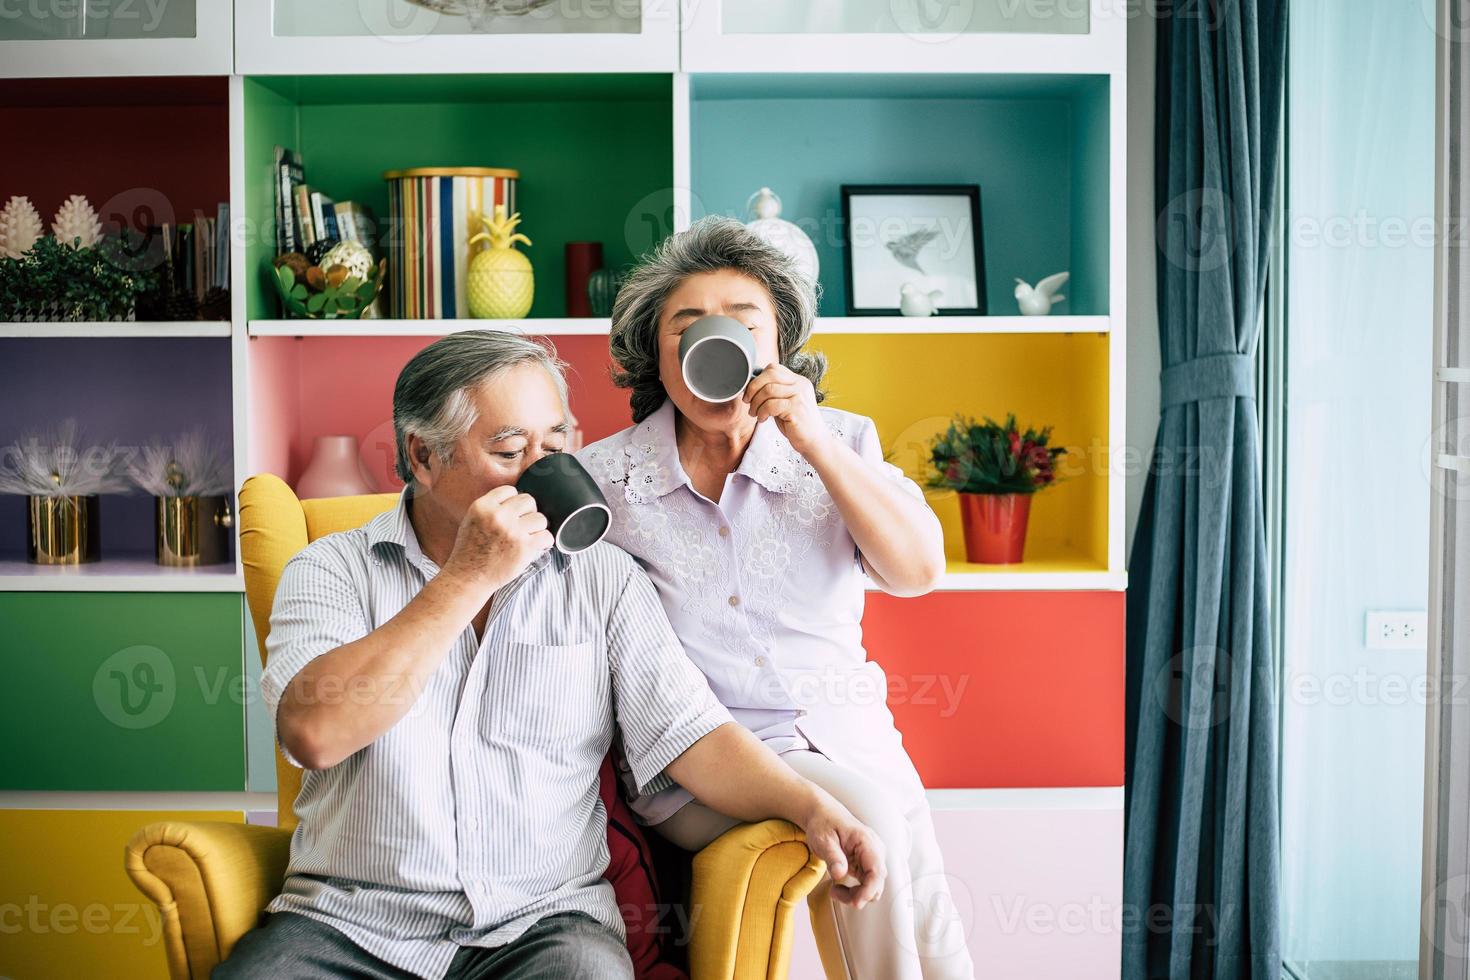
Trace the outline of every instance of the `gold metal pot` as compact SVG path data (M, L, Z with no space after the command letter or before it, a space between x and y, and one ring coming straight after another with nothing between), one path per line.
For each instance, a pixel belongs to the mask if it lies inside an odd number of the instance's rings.
M98 561L100 554L99 495L49 496L28 496L28 523L27 560L39 564L77 564Z
M226 496L179 496L175 497L156 497L156 560L159 565L188 567L223 563L231 560L230 546L233 523L230 498Z

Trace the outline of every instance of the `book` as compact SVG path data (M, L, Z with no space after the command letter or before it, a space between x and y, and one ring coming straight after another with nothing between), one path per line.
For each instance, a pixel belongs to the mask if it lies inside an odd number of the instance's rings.
M352 212L353 202L339 202L334 205L334 209L340 240L345 241L358 241L356 226Z
M193 226L196 232L193 238L193 243L191 261L194 274L185 284L186 290L192 293L197 302L202 297L206 277L211 271L208 265L208 256L204 249L204 243L213 239L208 223L209 220L203 211L195 210Z
M175 275L175 287L177 292L192 292L195 268L195 229L192 224L180 224L176 226L177 244L175 251L176 262L174 271Z
M310 199L312 191L308 185L302 184L294 189L294 212L299 235L299 247L295 250L304 252L306 248L315 243L316 239L312 218Z
M276 162L277 247L278 253L301 250L304 246L302 234L294 208L296 189L304 184L304 168L300 154L288 148L275 146Z
M320 241L333 242L340 240L337 231L333 199L318 191L313 191L310 196L311 210L311 217L315 224L315 238Z
M218 288L225 289L229 288L230 245L229 206L227 202L222 202L218 205L215 230L215 257L214 261L215 273L212 284Z
M341 233L342 240L356 241L365 245L376 258L378 254L377 225L375 216L370 207L354 202L339 202L335 207L338 228Z

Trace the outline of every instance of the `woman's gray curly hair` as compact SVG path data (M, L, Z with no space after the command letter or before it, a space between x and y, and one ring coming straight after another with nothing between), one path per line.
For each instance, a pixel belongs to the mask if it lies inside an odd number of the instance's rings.
M667 238L632 270L617 294L613 307L609 349L615 363L611 377L617 387L631 389L632 422L639 423L662 405L667 395L659 375L658 346L659 317L669 296L690 275L726 270L738 271L763 285L771 296L775 313L780 363L812 382L819 403L826 395L819 385L827 369L823 354L801 350L811 335L821 287L803 276L780 250L751 233L736 219L712 214L697 221L687 230Z

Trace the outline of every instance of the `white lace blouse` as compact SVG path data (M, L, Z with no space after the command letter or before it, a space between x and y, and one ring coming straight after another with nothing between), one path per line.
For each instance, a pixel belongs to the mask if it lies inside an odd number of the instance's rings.
M675 439L675 406L667 401L644 421L581 450L578 457L602 487L614 515L609 539L633 555L650 575L677 636L730 713L778 752L813 747L839 762L881 769L898 792L922 792L886 706L886 678L880 666L867 660L861 626L867 580L857 548L822 481L771 420L759 423L737 469L726 480L718 505L694 490L681 464ZM818 411L834 434L911 495L923 500L922 489L883 457L874 422L863 416L823 406ZM633 808L646 823L660 823L692 797L666 777L652 795L633 799Z

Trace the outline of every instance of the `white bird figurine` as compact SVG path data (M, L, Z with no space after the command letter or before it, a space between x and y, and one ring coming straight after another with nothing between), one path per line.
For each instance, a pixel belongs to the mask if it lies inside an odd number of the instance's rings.
M942 294L942 290L931 290L926 293L909 281L900 286L900 312L907 317L927 317L938 313L938 302Z
M1067 298L1055 292L1068 282L1070 273L1065 271L1043 278L1034 288L1018 277L1016 281L1015 297L1018 301L1021 314L1029 316L1041 316L1049 314L1054 304Z

